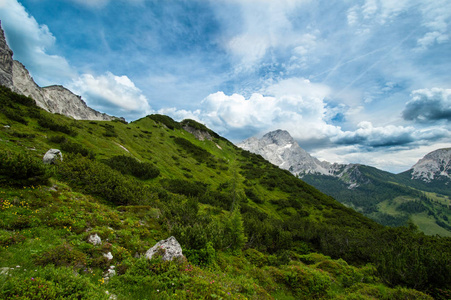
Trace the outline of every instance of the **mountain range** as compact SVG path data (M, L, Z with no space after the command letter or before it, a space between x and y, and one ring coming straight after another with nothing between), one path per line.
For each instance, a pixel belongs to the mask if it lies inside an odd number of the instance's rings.
M268 133L259 139L252 137L238 144L239 147L260 155L277 166L288 171L327 194L384 225L397 226L404 225L411 219L420 229L429 234L451 235L451 225L449 221L451 217L450 205L451 189L451 148L439 149L428 154L408 170L399 174L393 174L373 167L360 164L342 164L320 161L302 149L286 130L277 130Z

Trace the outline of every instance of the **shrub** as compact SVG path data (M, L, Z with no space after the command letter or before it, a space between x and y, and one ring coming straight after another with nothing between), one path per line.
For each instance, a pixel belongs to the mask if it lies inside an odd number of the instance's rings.
M74 154L79 154L85 157L92 159L95 157L95 154L90 150L86 148L81 144L65 140L61 145L61 150Z
M49 129L53 131L56 131L64 133L72 136L76 136L77 134L71 127L67 125L57 121L54 119L50 117L44 116L42 113L39 119L38 118L38 123L41 127Z
M161 172L152 164L146 162L142 163L136 160L135 158L123 155L121 156L115 156L109 159L104 161L107 165L116 170L120 171L122 174L126 174L134 176L143 180L151 179L157 177Z
M58 136L53 136L49 137L49 141L53 143L56 143L61 144L67 141L67 138L66 137L61 135L56 135Z
M175 121L171 118L167 116L158 114L151 114L153 115L148 115L147 118L149 118L155 121L164 125L168 128L173 130L176 129L181 129L181 125L177 122Z
M88 159L78 154L79 155L68 155L63 163L59 165L58 172L61 179L67 182L73 187L77 188L89 194L99 196L116 205L141 204L148 204L154 197L150 190L141 183L132 178L126 177L119 172L102 163Z
M109 124L102 124L101 127L102 125L105 129L105 133L103 135L106 137L117 137L118 135L116 131L114 126Z
M87 278L75 274L71 268L54 268L52 265L44 268L39 268L32 273L24 272L12 272L11 276L1 276L5 278L0 283L0 299L38 299L42 300L61 299L93 299L106 300L110 298L101 287L94 284Z
M308 268L301 265L291 265L280 268L281 269L270 268L273 277L280 283L282 283L288 287L298 299L319 299L325 297L332 282L328 274L324 272Z
M1 110L2 113L9 119L13 121L16 121L25 125L29 124L28 123L28 121L20 114L18 110L11 108L7 107L3 107Z
M180 179L167 179L161 181L162 186L167 190L174 193L189 196L197 197L203 195L206 191L206 184L199 182L195 181L191 181Z
M35 259L35 264L44 266L47 265L52 264L56 266L63 266L67 267L71 266L79 268L84 267L87 263L87 259L86 254L75 249L69 244L65 243L63 244L47 250Z
M4 151L6 152L0 152L0 183L9 185L24 186L37 185L46 183L51 174L49 167L45 165L39 160L27 154L16 153L14 152Z

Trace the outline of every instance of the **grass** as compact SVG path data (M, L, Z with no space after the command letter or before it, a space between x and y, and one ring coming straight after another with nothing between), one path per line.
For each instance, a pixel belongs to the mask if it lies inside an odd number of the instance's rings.
M38 124L38 114L24 114L22 122L16 122L0 112L0 123L11 127L0 127L0 149L20 153L40 161L49 148L60 148L65 140L92 154L86 157L70 155L63 150L64 162L50 167L51 176L48 182L35 186L28 184L24 186L0 185L0 266L9 276L0 275L0 298L11 299L107 299L107 291L121 299L345 299L353 295L357 298L382 285L387 295L395 295L397 288L386 286L374 266L365 264L378 261L370 256L381 250L380 244L387 245L399 233L384 228L265 161L259 157L241 150L223 138L200 141L165 117L145 118L129 124L118 122L78 121L40 111L53 124L69 126L70 134L46 128ZM156 178L141 179L115 170L101 162L120 155L132 157L134 162L149 163L160 171ZM188 260L165 262L158 258L150 261L142 258L143 254L158 241L176 235ZM184 182L187 188L200 187L193 196L171 185ZM102 242L98 247L87 242L91 234L100 235ZM388 236L387 241L371 244L376 234ZM104 273L113 265L117 274L109 279ZM413 291L407 290L391 299L401 299ZM103 256L110 251L113 256L111 261ZM232 241L246 241L242 248ZM449 249L447 241L443 241L443 249ZM26 112L23 107L17 106L18 111Z

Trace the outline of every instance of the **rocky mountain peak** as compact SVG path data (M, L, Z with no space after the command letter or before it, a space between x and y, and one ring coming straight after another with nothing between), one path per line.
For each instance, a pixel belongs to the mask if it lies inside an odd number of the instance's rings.
M302 149L294 139L287 131L279 129L266 134L260 139L252 137L238 144L237 146L254 153L259 154L270 162L278 166L283 169L285 169L298 176L302 176L310 173L329 174L330 164L326 162L321 162Z
M289 133L288 131L279 129L278 130L272 131L267 133L262 137L261 142L268 145L273 144L275 144L279 146L284 146L297 143L295 141Z
M36 84L26 68L23 64L13 59L13 52L8 45L0 22L0 84L9 88L17 93L33 98L38 106L49 112L62 114L76 119L85 120L102 120L107 121L119 118L110 116L104 113L101 113L87 106L81 98L62 86L52 86L41 88Z
M451 148L445 148L443 149L439 149L429 153L417 162L411 169L411 173L412 179L417 179L422 180L426 182L430 182L433 180L440 179L451 180Z

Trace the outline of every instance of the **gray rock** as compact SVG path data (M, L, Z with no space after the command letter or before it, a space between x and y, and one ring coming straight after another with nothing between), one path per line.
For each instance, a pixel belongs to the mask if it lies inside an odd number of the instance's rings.
M113 256L111 252L107 252L109 253L105 253L102 255L108 259L108 260L112 260L113 258Z
M182 248L178 242L175 238L176 237L171 236L171 237L165 240L160 241L154 246L147 251L145 255L147 259L150 259L157 253L161 254L164 261L169 261L178 258L183 258Z
M94 245L100 245L102 241L101 242L101 238L96 234L98 233L94 234L93 234L89 236L88 241L90 243Z
M187 125L183 127L184 130L192 134L197 138L195 139L201 140L199 141L210 140L210 141L213 139L209 132L197 129Z
M57 160L63 161L63 159L61 151L57 149L49 149L45 154L43 158L43 162L46 164L55 164L59 161Z
M6 41L3 29L2 29L0 25L0 84L7 87L11 89L13 88L12 69L13 65L13 61L12 56L13 56L13 52L9 47Z

